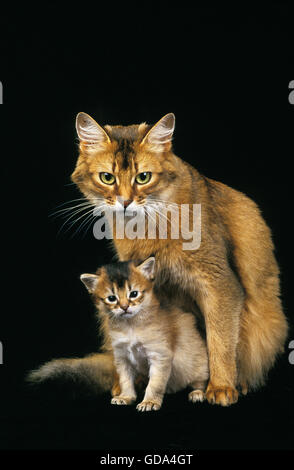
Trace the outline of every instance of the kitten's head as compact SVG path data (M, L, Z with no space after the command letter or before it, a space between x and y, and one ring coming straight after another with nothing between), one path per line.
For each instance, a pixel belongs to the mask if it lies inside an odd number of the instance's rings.
M154 275L155 261L155 257L151 257L139 264L133 261L125 262L119 262L101 267L97 270L96 274L82 274L80 278L89 292L93 295L94 301L99 311L103 312L117 318L130 318L151 307L156 301L152 291Z
M171 113L164 116L153 126L143 123L139 125L121 126L100 125L86 113L78 113L76 121L76 127L80 142L80 153L76 168L72 175L72 179L77 185L83 194L96 206L105 209L122 210L127 206L128 210L140 212L143 206L156 200L169 201L172 194L172 184L178 177L174 156L171 151L171 143L175 125L175 116Z

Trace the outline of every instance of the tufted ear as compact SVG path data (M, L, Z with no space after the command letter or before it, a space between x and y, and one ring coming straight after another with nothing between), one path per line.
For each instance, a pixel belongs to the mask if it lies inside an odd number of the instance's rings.
M175 127L175 116L172 112L162 117L148 132L141 143L141 145L147 144L150 145L151 149L156 152L168 151L171 147L171 143Z
M91 293L95 292L96 287L97 287L99 277L97 275L91 274L82 274L80 277L80 279L83 283L89 292Z
M155 258L153 257L149 257L149 258L139 265L137 267L146 278L150 280L154 279L155 263Z
M78 136L81 142L86 145L102 146L106 143L110 143L110 139L108 135L104 129L92 118L87 114L83 112L79 112L76 118L76 128Z

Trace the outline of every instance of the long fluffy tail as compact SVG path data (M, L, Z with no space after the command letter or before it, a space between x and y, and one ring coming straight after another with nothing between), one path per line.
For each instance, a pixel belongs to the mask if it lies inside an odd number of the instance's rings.
M93 389L98 393L109 391L111 390L115 382L116 373L113 361L113 355L110 353L97 353L81 358L74 358L72 359L64 358L52 360L43 364L40 368L33 370L27 375L26 380L30 383L38 384L53 379L68 379L72 381L85 383L89 388Z

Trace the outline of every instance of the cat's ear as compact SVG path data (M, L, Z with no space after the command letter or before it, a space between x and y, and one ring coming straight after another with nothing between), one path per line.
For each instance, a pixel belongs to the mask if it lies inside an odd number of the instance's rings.
M98 282L99 277L97 275L91 274L89 274L85 273L87 274L82 274L80 277L80 279L83 283L89 292L91 293L95 292Z
M149 258L139 265L137 267L146 278L150 280L154 279L155 265L155 258L153 257L149 257Z
M159 120L148 132L142 141L140 145L149 145L151 150L157 152L169 151L171 147L171 143L175 127L175 115L172 113L168 113Z
M81 143L87 146L103 147L107 143L111 142L109 137L105 130L92 118L87 114L83 112L79 112L76 118L76 127L77 133Z

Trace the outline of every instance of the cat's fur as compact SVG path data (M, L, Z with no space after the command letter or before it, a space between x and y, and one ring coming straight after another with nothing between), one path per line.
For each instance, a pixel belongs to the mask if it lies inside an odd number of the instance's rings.
M165 115L154 127L144 124L128 126L101 126L85 113L78 113L76 125L80 141L80 153L72 178L86 198L96 205L105 204L113 209L120 209L122 198L134 209L147 208L160 211L166 202L177 204L201 204L202 235L200 249L193 251L184 251L182 247L183 239L171 239L169 231L167 240L113 239L119 260L144 259L156 254L157 265L156 282L163 297L169 297L175 306L197 312L199 306L205 325L209 356L210 380L206 393L209 402L227 405L236 402L238 397L237 386L245 393L263 384L268 371L283 348L287 334L287 322L282 310L279 285L279 269L273 253L274 249L270 231L255 203L242 193L202 175L194 168L173 153L171 144L175 120L173 114ZM148 184L140 185L133 183L136 173L152 171L152 178ZM103 184L99 178L100 171L114 174L118 180L112 185Z
M128 405L134 402L136 398L135 380L139 375L148 383L143 400L136 408L141 411L158 410L161 406L164 392L175 392L188 386L193 388L188 397L192 402L203 401L204 393L208 379L208 361L206 345L195 327L195 316L191 313L186 313L171 305L162 308L153 290L153 284L155 257L150 257L142 263L126 262L120 262L100 268L96 274L82 274L81 279L92 296L101 322L105 340L111 342L114 354L114 360L119 379L120 393L112 398L111 404ZM133 299L131 293L136 294ZM111 304L108 299L113 299Z

